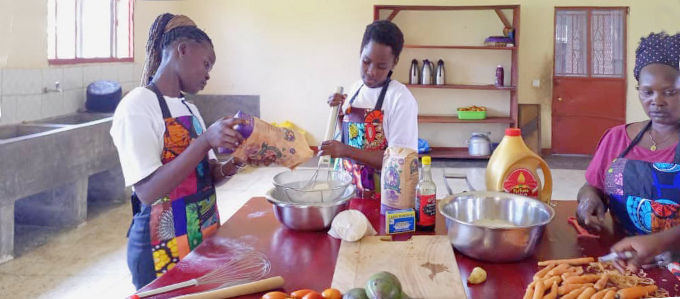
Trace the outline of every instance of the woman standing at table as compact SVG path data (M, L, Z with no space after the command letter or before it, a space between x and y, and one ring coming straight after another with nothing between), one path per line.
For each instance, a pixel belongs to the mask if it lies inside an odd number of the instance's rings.
M679 84L680 35L669 36L663 32L642 38L636 53L636 61L634 70L640 102L649 120L610 128L601 139L586 173L586 183L578 193L577 218L584 227L592 231L600 231L603 226L604 213L609 209L616 224L629 234L650 234L645 236L624 239L612 247L615 252L634 251L635 257L618 265L637 269L640 265L652 262L655 256L665 251L680 249L680 167L680 99Z
M187 17L165 13L157 18L151 28L147 45L147 58L142 81L145 86L135 88L121 101L114 114L111 135L118 151L126 186L133 186L133 221L128 233L128 264L135 287L139 289L167 271L216 230L220 223L216 202L215 184L235 174L239 167L235 162L217 163L211 148L217 147L236 148L242 140L242 136L231 128L241 120L222 119L206 129L197 107L184 100L183 92L195 93L203 89L209 79L209 73L216 59L211 39Z
M398 61L404 42L403 34L395 24L386 20L372 22L366 27L360 49L360 73L361 79L352 86L349 101L345 101L347 95L334 94L329 97L330 106L341 105L342 129L342 142L331 140L324 141L320 148L323 155L329 155L333 158L341 158L343 168L353 175L353 181L357 188L357 196L367 199L379 199L380 177L384 151L389 147L402 147L417 150L418 126L417 121L418 107L414 97L404 84L391 79L392 72Z

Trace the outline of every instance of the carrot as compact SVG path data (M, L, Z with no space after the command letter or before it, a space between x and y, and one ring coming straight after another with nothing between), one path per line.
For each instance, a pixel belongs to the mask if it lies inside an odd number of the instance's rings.
M534 291L534 288L535 282L533 282L528 285L524 295L523 299L532 299Z
M547 273L554 268L555 268L556 264L551 264L549 265L548 265L543 269L539 271L533 276L533 280L536 280L544 277L546 273Z
M549 293L544 296L543 299L556 299L557 297L557 291L558 287L557 282L553 282Z
M543 283L539 282L537 283L536 283L534 287L534 291L532 299L542 299L545 292L545 286Z
M627 288L619 290L616 294L616 299L630 299L641 298L648 295L648 294L657 291L657 285L649 285L647 286L639 286Z
M552 260L540 261L538 262L538 266L546 266L550 264L562 264L577 265L581 265L588 264L595 261L596 260L592 257L581 257L583 258L564 259Z
M568 272L570 268L569 264L560 264L554 268L547 273L547 275L551 276L560 275L563 273Z
M605 288L608 281L608 276L607 274L603 274L601 278L595 283L594 288L597 290L601 290Z
M600 279L602 275L596 274L589 274L585 275L569 277L564 281L564 284L571 284L596 282Z
M596 292L595 288L591 287L590 287L586 289L576 298L579 299L587 299L591 298L592 295Z
M550 287L553 283L557 283L558 284L562 281L561 277L557 276L553 276L553 277L546 279L543 280L543 282L545 286L546 289Z
M572 291L577 289L582 288L592 287L594 285L591 283L588 283L584 284L564 284L558 288L558 295L564 295L569 293Z
M608 291L602 299L615 299L616 292L615 290L612 290Z
M581 275L579 274L578 273L574 271L569 271L571 272L566 272L561 275L562 280L566 280L569 277L577 276Z
M567 294L560 298L563 299L575 299L588 288L586 287L583 287L573 290Z
M607 289L603 289L595 293L591 298L592 299L603 299L606 294L611 291L614 292L615 289L613 288L609 288Z

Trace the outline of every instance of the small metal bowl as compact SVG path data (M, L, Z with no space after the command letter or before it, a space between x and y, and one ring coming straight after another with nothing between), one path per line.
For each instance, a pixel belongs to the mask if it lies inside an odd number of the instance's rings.
M439 204L439 211L446 219L446 224L450 241L457 250L470 257L489 262L511 262L521 260L532 255L543 233L545 226L554 218L555 212L550 206L538 200L523 196L513 194L497 192L476 191L457 194L442 200Z
M275 188L270 189L266 194L267 200L272 203L275 215L280 222L287 227L294 230L313 231L323 230L329 228L335 216L348 208L350 199L354 196L355 186L349 185L341 196L331 201L314 203L303 203L293 202L286 200L287 196L281 193L282 191Z
M301 203L307 204L325 202L331 202L344 195L346 190L352 183L352 178L350 174L344 171L338 171L326 169L298 169L291 171L284 171L274 176L273 183L276 189L279 194L277 199L285 201Z

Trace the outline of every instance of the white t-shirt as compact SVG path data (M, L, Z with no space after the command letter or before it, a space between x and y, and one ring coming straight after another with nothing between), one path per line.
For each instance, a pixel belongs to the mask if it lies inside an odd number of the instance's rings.
M112 127L110 131L114 144L117 148L126 186L131 186L147 177L162 166L161 156L164 145L165 124L160 106L155 93L144 87L137 87L129 92L121 101L117 107L113 116ZM187 116L193 114L197 117L205 132L205 124L196 106L186 101L182 98L169 97L165 96L165 100L172 117ZM215 155L211 149L209 155L209 159L215 159Z
M418 124L417 120L418 110L417 102L412 94L405 85L395 80L391 80L387 89L382 106L384 112L383 127L387 141L389 147L402 147L417 150L418 142ZM360 108L368 108L373 109L377 103L382 87L372 88L363 85L351 107ZM353 84L343 105L343 112L347 108L352 97L363 82L360 80Z

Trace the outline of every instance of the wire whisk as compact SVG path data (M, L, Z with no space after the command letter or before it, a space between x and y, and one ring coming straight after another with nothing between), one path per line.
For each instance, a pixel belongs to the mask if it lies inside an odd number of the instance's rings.
M260 252L251 250L240 253L237 253L224 263L214 270L200 277L151 290L137 293L137 297L142 298L168 292L187 287L211 284L222 284L218 287L224 287L252 282L261 279L270 272L271 264L267 256Z

